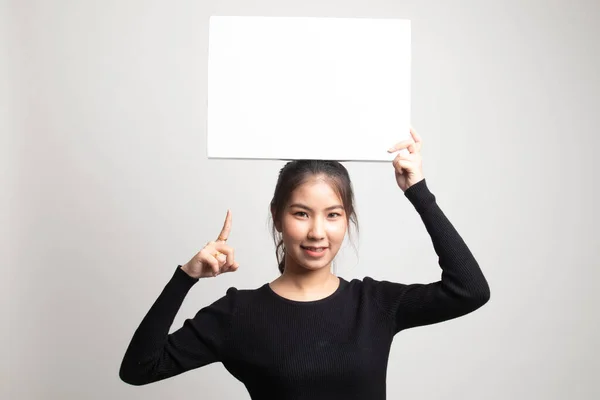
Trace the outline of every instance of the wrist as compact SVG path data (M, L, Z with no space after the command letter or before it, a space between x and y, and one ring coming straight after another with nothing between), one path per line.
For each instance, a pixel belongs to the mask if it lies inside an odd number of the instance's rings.
M193 277L189 269L189 267L187 263L181 266L181 270L191 277Z

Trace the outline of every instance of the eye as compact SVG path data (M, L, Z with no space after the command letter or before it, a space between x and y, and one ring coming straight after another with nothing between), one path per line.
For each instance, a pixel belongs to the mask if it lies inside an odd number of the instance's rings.
M339 213L337 213L333 212L335 213L330 213L329 216L339 217L343 216ZM308 216L306 212L300 211L293 214L294 215L298 215L302 214L306 216Z

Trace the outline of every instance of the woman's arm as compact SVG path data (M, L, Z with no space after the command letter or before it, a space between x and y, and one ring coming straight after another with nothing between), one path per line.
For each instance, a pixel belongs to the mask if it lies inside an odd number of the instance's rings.
M442 270L440 281L427 284L404 284L385 281L375 281L369 278L365 281L372 284L375 298L379 304L394 321L395 332L408 328L436 323L462 316L477 309L486 303L490 297L490 288L475 258L459 234L437 204L435 196L431 193L424 179L405 190L405 195L419 213L430 236Z
M233 312L236 289L231 287L225 296L199 311L193 319L187 319L181 328L171 334L167 334L187 293L198 280L190 276L178 266L174 274L146 315L135 332L127 349L121 364L119 375L124 382L134 385L142 385L165 379L202 366L221 360L221 355L226 342Z

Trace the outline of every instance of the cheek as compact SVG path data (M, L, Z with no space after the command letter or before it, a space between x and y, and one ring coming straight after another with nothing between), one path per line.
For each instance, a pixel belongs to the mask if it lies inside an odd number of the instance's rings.
M345 236L346 230L346 224L344 223L340 223L338 224L332 224L329 229L328 232L331 237L339 238L343 238Z
M302 224L297 221L291 220L287 220L284 226L284 231L288 239L294 240L298 240L304 236L305 236L305 229Z

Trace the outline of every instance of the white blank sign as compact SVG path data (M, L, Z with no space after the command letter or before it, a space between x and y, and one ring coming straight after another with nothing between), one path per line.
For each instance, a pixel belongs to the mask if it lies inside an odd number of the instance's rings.
M211 16L209 24L207 139L208 158L257 159L324 159L350 161L392 161L396 154L388 154L387 149L394 144L410 137L410 20L395 19L285 17Z

